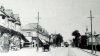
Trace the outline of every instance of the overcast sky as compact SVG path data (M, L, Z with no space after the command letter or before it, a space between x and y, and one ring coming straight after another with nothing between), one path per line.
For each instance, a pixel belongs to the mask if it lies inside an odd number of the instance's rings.
M1 0L0 3L1 4L3 4L4 5L6 9L11 9L15 12L13 13L18 13L20 16L21 21L22 25L23 26L29 23L36 23L38 10L40 13L40 25L44 28L50 33L55 33L53 32L61 33L65 40L70 39L72 38L71 33L75 30L79 30L80 33L83 34L85 33L86 27L86 25L89 29L90 32L90 19L88 18L89 16L89 11L92 10L93 14L93 15L95 18L93 20L93 31L95 30L99 35L100 31L99 29L100 29L99 25L100 27L100 0Z

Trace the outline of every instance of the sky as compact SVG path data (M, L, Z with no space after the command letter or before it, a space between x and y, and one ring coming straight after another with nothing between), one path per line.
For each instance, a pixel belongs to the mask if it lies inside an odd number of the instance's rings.
M100 29L99 31L100 27L99 28L100 24L100 5L99 7L100 3L100 0L4 0L0 0L1 1L0 4L1 5L5 5L3 6L7 9L12 9L15 14L16 14L16 13L20 15L20 18L22 25L23 26L29 23L36 23L37 21L37 16L39 11L40 15L40 25L44 28L50 33L61 33L64 38L64 40L68 40L73 38L73 36L71 35L74 30L79 30L79 31L81 34L82 35L85 33L86 29L87 26L90 32L90 18L87 17L91 16L89 14L91 9L93 16L96 18L93 18L93 31L96 31L97 34L100 34Z

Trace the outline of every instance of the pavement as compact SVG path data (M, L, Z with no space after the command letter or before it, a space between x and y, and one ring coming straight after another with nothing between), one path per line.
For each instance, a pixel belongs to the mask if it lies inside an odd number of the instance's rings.
M0 53L0 56L94 56L91 54L86 52L81 49L77 48L75 48L68 46L70 47L57 47L53 48L55 47L50 47L51 50L47 52L43 52L41 47L40 49L39 47L39 51L38 52L36 48L22 48L21 50L17 51L10 51L6 53Z
M71 47L69 47L69 56L92 56L92 54L85 52L80 49Z
M96 56L100 56L100 51L96 51L96 53L94 50L92 54ZM91 53L91 50L83 49L82 49L84 52Z
M94 54L95 52L91 54L91 50L83 49L70 47L69 49L71 49L71 53L72 52L76 54L73 56L100 56L100 52L98 51L96 51L96 54Z
M0 53L0 56L68 56L68 51L67 53L68 49L68 48L64 47L60 47L56 48L58 47L53 48L53 46L49 52L43 52L41 47L40 49L39 47L39 51L38 52L36 48L24 48L18 51L10 51L6 53Z

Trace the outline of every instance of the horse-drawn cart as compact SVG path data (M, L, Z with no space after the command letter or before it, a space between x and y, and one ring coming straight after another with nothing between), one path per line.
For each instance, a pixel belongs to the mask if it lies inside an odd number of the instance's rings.
M44 44L43 43L42 48L45 53L45 51L49 51L51 49L49 47L51 46L48 44Z

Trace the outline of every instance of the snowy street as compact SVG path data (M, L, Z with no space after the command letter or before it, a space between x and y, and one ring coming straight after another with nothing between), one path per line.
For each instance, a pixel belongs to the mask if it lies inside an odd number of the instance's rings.
M49 52L43 52L41 47L40 49L39 47L39 51L37 52L36 48L24 48L18 51L11 51L7 53L0 53L0 56L94 56L92 54L82 51L81 49L69 47L60 47L56 48L58 47L53 48L53 46Z

